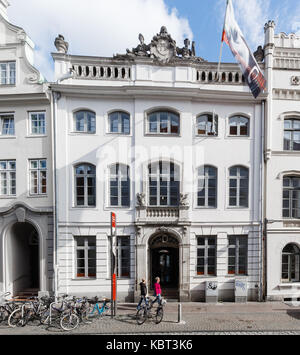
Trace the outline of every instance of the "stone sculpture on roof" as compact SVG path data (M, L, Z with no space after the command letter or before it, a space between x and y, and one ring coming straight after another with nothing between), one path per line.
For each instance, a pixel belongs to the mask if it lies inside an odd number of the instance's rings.
M149 58L153 59L159 63L164 64L174 61L184 59L203 62L204 60L201 58L196 57L195 47L195 43L193 40L191 48L190 46L191 42L188 38L185 39L183 48L177 47L176 42L171 36L168 32L166 27L162 26L159 33L155 35L149 45L145 44L143 35L139 33L139 38L140 44L136 48L132 48L132 50L127 49L125 54L118 54L113 57L116 59L133 60L138 57L143 58Z
M65 53L65 55L68 51L69 46L68 42L66 42L63 35L59 34L57 38L55 40L54 44L56 48L59 53Z

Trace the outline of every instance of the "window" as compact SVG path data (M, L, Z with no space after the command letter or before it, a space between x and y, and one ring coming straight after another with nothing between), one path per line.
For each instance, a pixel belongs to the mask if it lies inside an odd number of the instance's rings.
M14 136L15 134L14 114L0 114L1 126L1 130L0 134L3 136Z
M282 256L282 281L285 282L299 282L300 280L299 272L300 266L300 252L298 247L294 244L289 244L283 249Z
M75 130L76 132L85 133L95 133L96 131L96 120L95 113L94 113L90 111L79 111L75 113Z
M245 117L241 116L234 116L229 119L229 127L230 131L229 132L230 136L249 136L249 119Z
M161 162L151 163L148 168L149 174L149 202L150 206L179 206L180 182L179 171L179 167L173 163L169 162Z
M96 278L96 237L75 237L76 269L76 278Z
M283 217L286 218L300 218L300 177L291 176L287 176L283 178Z
M249 192L249 169L239 166L234 167L230 168L229 173L230 177L229 178L229 206L232 207L248 208Z
M247 275L247 264L248 244L248 240L247 236L229 236L228 239L228 274L233 275Z
M205 114L198 117L197 116L196 129L196 135L207 136L217 136L218 134L218 116L217 116L213 114Z
M46 131L45 120L45 113L43 112L33 112L29 114L30 118L30 133L34 135L45 135Z
M16 161L12 160L13 161L0 161L0 196L15 196L16 194Z
M179 115L171 112L156 112L148 115L148 133L153 134L169 134L178 135L180 132L180 120Z
M0 63L0 69L1 81L1 85L15 85L16 83L16 63L14 62L8 62L6 63Z
M42 159L40 160L30 160L29 162L30 178L30 195L45 195L47 192L47 161L46 159Z
M126 207L130 207L130 186L129 167L125 165L121 164L114 164L110 169L110 206Z
M300 151L300 119L286 119L284 122L284 150L291 151Z
M199 168L198 171L198 187L197 202L197 206L201 207L210 208L217 208L217 169L211 166L206 165Z
M95 166L88 164L82 164L75 167L75 201L76 207L92 207L96 206L96 170Z
M216 276L216 240L217 240L215 236L205 237L206 236L197 237L197 275L204 276Z
M126 237L122 236L123 237L117 237L117 276L120 277L130 278L130 237Z
M130 134L130 117L127 113L121 112L114 112L109 115L109 132L111 133L126 134Z

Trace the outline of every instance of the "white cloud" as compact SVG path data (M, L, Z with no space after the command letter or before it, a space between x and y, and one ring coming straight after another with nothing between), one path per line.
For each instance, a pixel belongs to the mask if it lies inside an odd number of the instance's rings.
M193 40L193 35L187 19L180 17L176 9L168 9L163 0L44 0L10 0L9 17L10 21L24 29L37 46L35 60L35 64L48 80L53 80L52 66L50 52L56 51L53 43L57 34L62 34L69 43L69 53L73 54L99 56L111 56L117 53L126 53L126 48L137 47L139 33L143 34L147 43L151 41L152 37L159 32L162 25L166 26L168 30L179 46L183 45L183 40L187 37Z

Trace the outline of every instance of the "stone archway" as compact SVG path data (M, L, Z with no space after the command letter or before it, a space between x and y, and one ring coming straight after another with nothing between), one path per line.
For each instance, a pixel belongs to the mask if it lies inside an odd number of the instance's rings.
M178 298L180 279L180 266L179 260L180 256L179 249L179 242L176 237L165 233L159 233L150 238L148 243L149 257L149 273L148 271L150 289L153 289L155 277L160 277L160 281L164 297L171 298Z
M36 229L31 223L25 222L16 222L7 230L5 251L6 255L6 283L8 291L10 291L13 296L20 295L33 295L38 294L40 287L40 262L39 247L40 243L38 231Z

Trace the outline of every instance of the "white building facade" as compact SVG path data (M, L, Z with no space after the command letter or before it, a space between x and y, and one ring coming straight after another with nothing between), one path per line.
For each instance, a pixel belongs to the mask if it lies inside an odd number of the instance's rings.
M8 1L0 0L0 7L0 241L1 264L0 269L0 290L6 292L10 292L12 296L44 293L52 290L53 266L53 220L52 177L51 126L50 101L41 75L33 66L34 45L23 29L8 22L7 13Z
M67 44L62 36L57 38L57 53L53 53L57 83L50 85L54 94L55 156L56 196L57 236L57 294L110 295L110 214L115 211L117 218L117 254L118 300L134 301L139 298L139 282L144 277L151 291L155 276L161 277L163 295L183 301L205 301L206 285L218 283L219 300L235 300L235 282L240 280L247 293L247 300L260 300L262 291L262 184L263 162L262 138L265 94L254 100L236 64L222 64L220 77L216 80L217 65L196 57L193 48L178 48L164 26L150 45L145 45L141 36L139 46L126 54L108 58L67 55Z
M300 215L300 139L299 68L300 38L294 34L287 35L283 32L275 36L274 31L275 26L274 22L269 22L266 26L266 70L268 74L269 95L266 134L265 158L266 162L265 199L266 208L265 237L266 263L265 267L266 279L266 300L295 300L299 299L300 283L299 271L300 267L299 250L300 225L299 221Z

